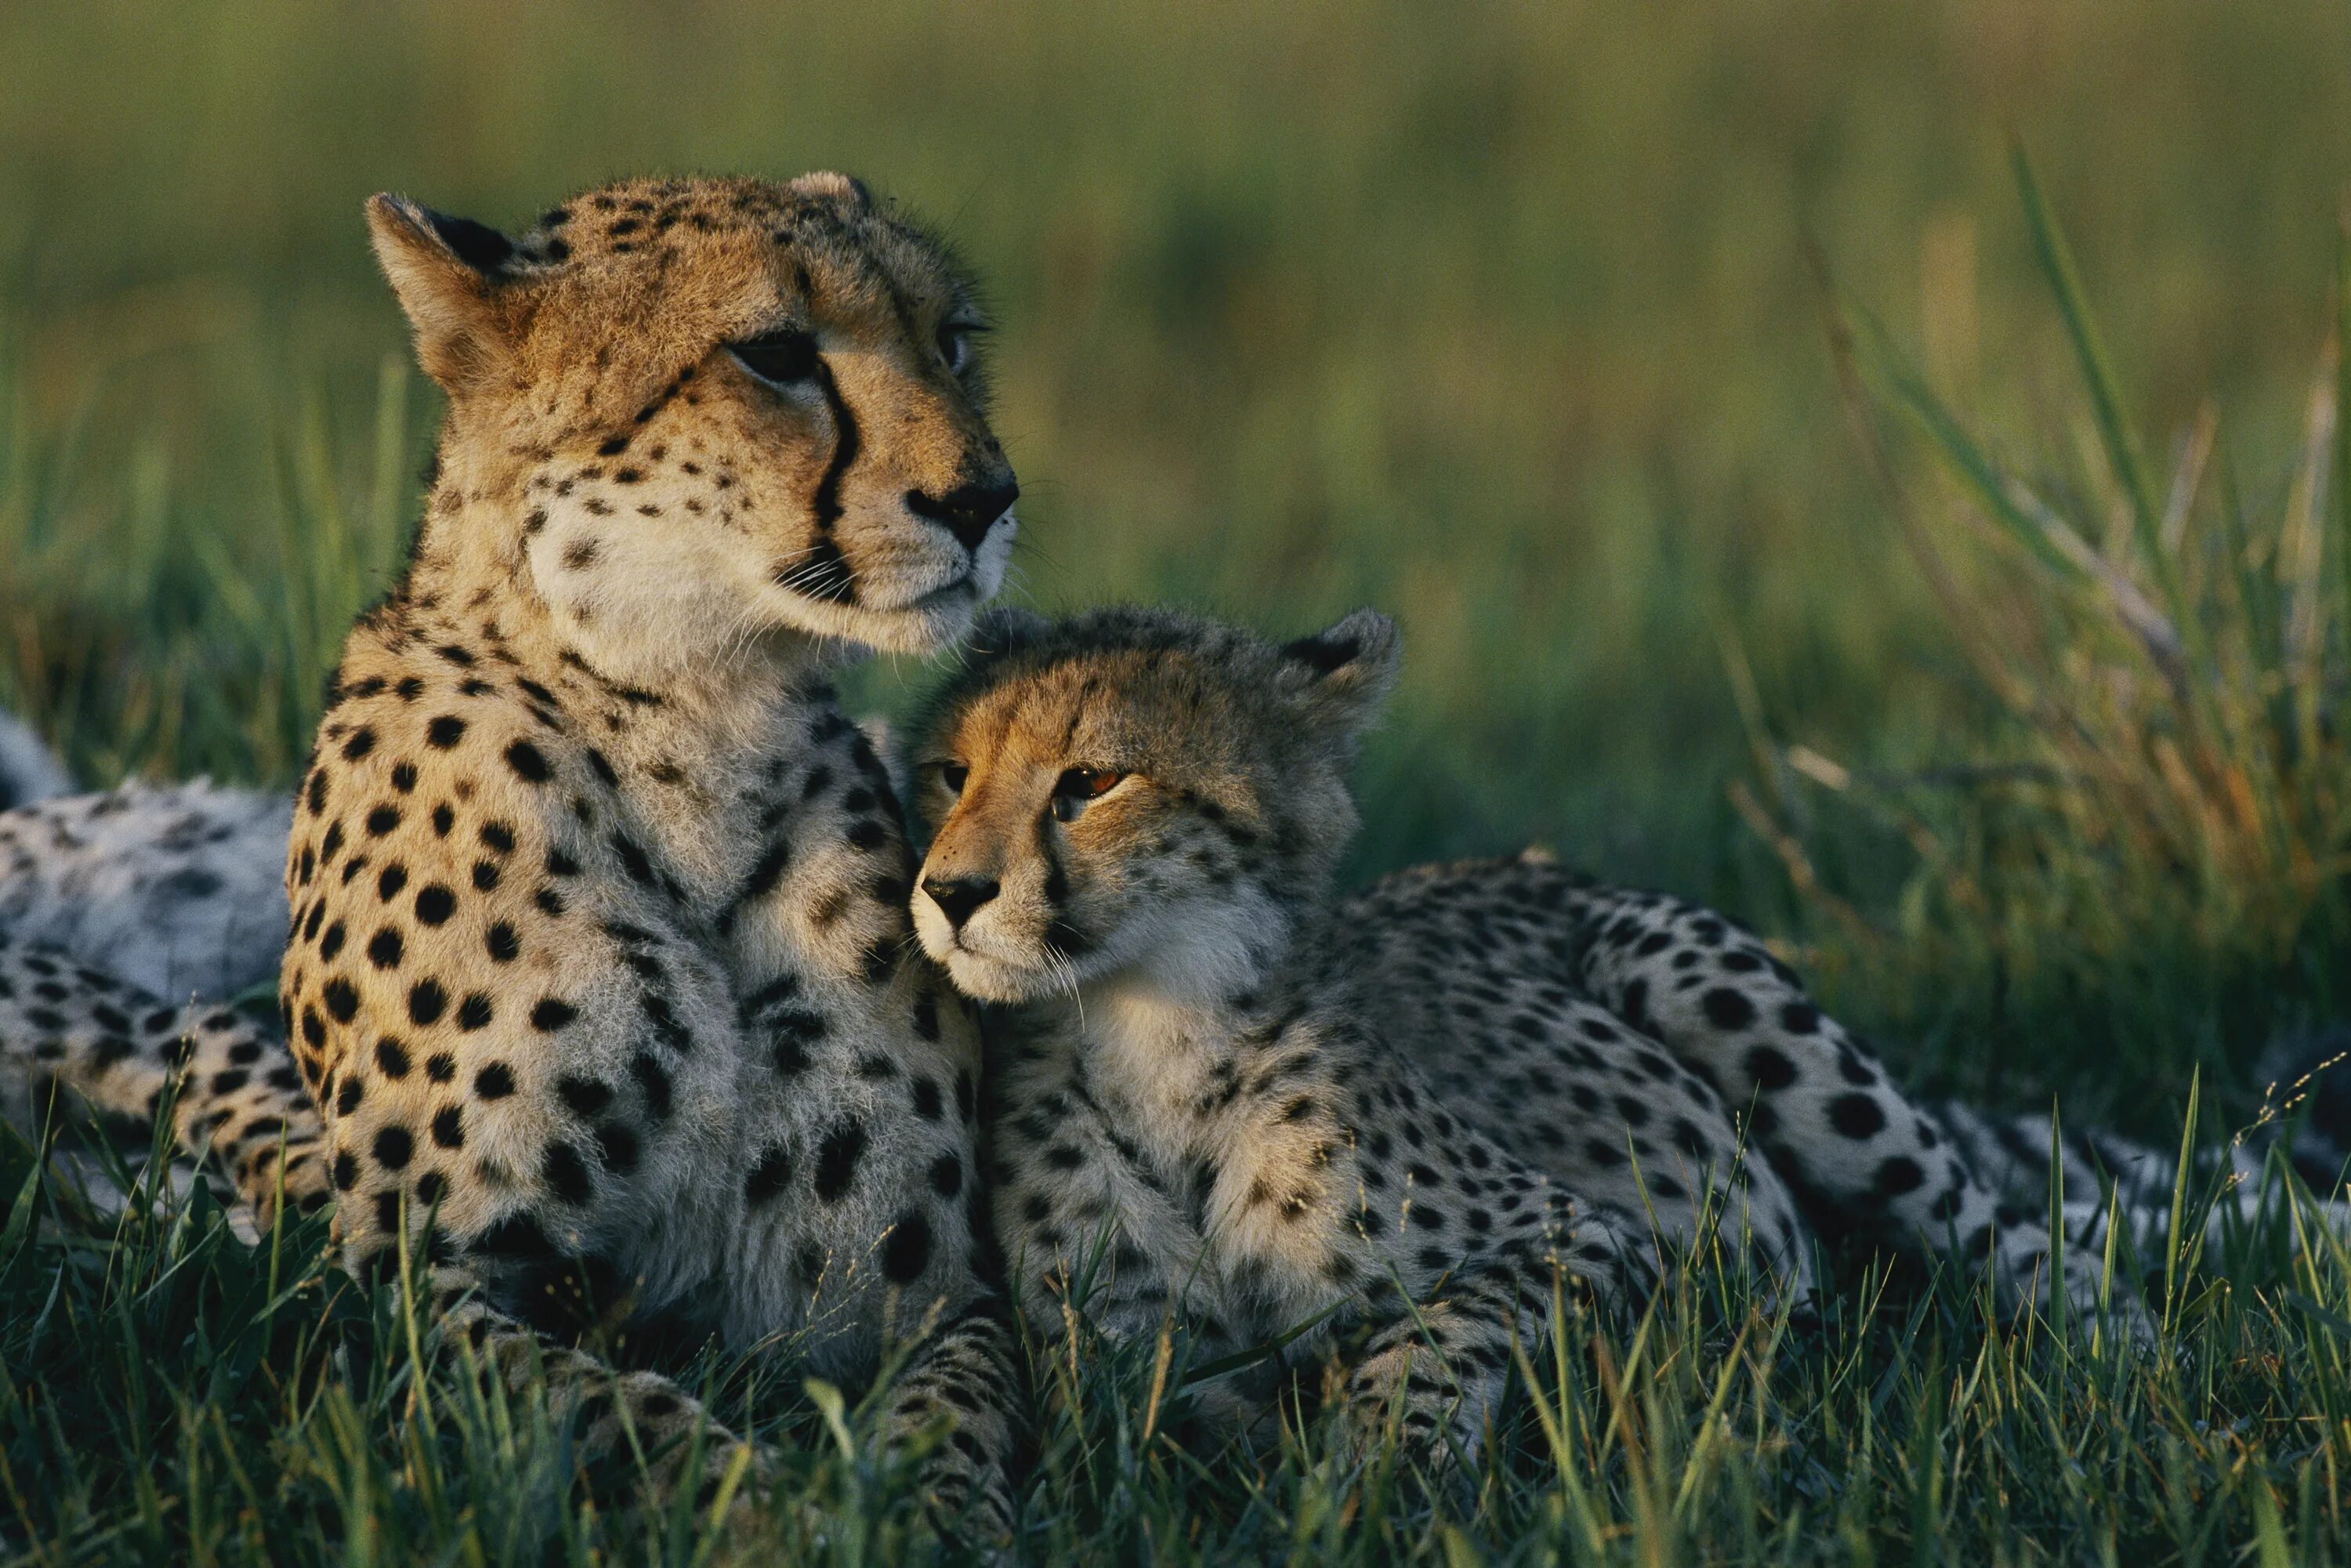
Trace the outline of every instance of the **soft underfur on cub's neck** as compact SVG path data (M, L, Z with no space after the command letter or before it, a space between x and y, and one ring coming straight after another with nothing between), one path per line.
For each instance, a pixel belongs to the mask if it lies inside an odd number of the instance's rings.
M1033 1019L1075 1040L1089 1076L1165 1114L1138 1124L1149 1130L1188 1128L1209 1119L1240 1065L1271 1044L1312 1005L1330 1000L1341 978L1332 965L1330 888L1319 884L1285 905L1259 894L1219 908L1231 914L1228 930L1250 934L1246 940L1190 944L1178 937L1146 958L1081 986L1073 997L1031 1004Z

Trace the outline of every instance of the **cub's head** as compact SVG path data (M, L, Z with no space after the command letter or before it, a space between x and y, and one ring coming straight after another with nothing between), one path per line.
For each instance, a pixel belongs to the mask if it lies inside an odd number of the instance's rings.
M1319 899L1356 821L1345 779L1357 736L1393 683L1398 653L1395 625L1374 611L1360 610L1322 632L1279 647L1231 628L1164 611L1113 609L1052 624L999 611L985 620L973 668L942 695L917 739L917 810L935 833L913 903L921 942L968 996L1011 1002L1127 973L1205 999L1249 984L1307 905Z
M524 582L548 604L563 632L590 649L653 637L683 652L783 628L894 651L928 651L954 639L1000 583L1014 531L1015 477L985 418L977 343L985 325L969 284L941 245L843 175L814 173L786 183L709 178L622 182L565 202L517 238L383 194L368 204L375 250L414 329L421 361L451 399L437 486L418 559L457 559Z

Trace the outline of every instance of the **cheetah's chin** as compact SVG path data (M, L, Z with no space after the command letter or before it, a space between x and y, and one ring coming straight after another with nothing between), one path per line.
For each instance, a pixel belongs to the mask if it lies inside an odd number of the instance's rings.
M946 968L956 990L977 1000L1003 1005L1019 1004L1067 989L1067 976L1057 976L1053 970L1013 963L979 954L959 946L933 955Z

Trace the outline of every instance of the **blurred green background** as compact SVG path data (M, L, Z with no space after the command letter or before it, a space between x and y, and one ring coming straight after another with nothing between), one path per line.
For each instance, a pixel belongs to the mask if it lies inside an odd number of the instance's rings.
M0 18L0 695L34 714L94 782L133 770L288 779L306 745L318 682L350 613L391 580L434 412L362 243L361 199L388 188L493 223L520 224L568 189L631 170L855 171L949 229L990 284L998 312L999 423L1024 484L1020 591L1049 609L1113 597L1176 598L1287 630L1371 601L1403 620L1408 668L1394 719L1366 760L1364 870L1541 840L1604 872L1724 901L1780 929L1801 919L1782 864L1729 803L1767 734L1857 769L1919 769L1997 755L1997 737L1895 527L1839 395L1807 242L1951 399L2010 451L2063 462L2083 429L2063 330L2033 268L2006 160L2011 132L2032 149L2107 325L2121 382L2155 453L2211 400L2233 470L2257 496L2283 486L2326 330L2337 209L2351 170L2351 9L2335 1L1622 4L755 6L202 1L13 5ZM1908 851L1865 823L1823 862L1860 898L1895 896ZM873 670L863 695L889 707L933 673L904 661Z

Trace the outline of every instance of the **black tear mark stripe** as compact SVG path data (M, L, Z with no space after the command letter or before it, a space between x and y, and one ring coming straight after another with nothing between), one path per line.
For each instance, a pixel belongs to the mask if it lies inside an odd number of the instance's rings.
M837 436L833 453L813 495L810 506L819 533L829 532L843 512L839 495L841 484L861 451L860 424L840 392L828 362L820 355L816 361L815 379L836 425Z

